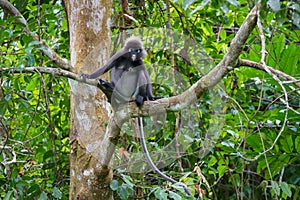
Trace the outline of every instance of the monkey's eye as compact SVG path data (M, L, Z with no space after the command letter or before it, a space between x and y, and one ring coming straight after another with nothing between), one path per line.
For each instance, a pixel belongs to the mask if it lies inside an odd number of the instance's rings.
M128 51L129 52L141 53L142 50L141 49L137 49L129 48Z

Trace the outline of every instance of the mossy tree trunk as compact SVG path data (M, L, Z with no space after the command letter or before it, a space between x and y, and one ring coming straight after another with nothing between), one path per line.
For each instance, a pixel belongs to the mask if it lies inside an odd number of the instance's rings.
M70 153L70 199L82 200L89 199L106 200L113 199L111 191L109 187L112 177L112 169L108 166L103 164L103 159L107 153L105 147L107 146L106 142L105 125L107 123L110 108L106 98L100 90L95 87L82 83L76 81L70 80L71 100L71 120L70 143L71 152ZM110 33L109 22L111 7L111 1L103 0L93 0L89 1L79 0L65 0L64 2L66 7L70 38L70 49L71 63L76 73L90 73L105 63L109 56L110 48Z

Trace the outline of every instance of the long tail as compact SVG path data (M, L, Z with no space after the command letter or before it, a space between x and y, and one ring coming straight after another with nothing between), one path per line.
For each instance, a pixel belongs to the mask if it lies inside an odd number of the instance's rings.
M168 176L159 170L155 164L153 162L151 158L146 145L144 133L142 119L141 117L138 117L138 122L140 138L141 145L144 153L148 162L148 163L155 172L160 176L166 180L174 184L176 184L182 186L187 194L187 195L191 196L191 194L187 186L183 183L177 181Z

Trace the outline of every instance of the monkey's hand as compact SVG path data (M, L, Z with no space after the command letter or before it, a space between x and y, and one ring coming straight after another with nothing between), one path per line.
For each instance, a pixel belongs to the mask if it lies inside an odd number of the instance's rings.
M91 79L88 77L91 77L87 74L81 73L80 76L85 83L86 79Z
M106 80L99 79L98 81L98 85L99 87L106 96L107 97L109 102L111 102L111 99L114 88L113 85Z

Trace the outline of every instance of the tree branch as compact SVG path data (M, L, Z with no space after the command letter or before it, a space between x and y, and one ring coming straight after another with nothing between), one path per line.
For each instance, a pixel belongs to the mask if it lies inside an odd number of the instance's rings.
M291 76L282 72L271 67L267 66L267 67L271 73L275 74L275 75L280 77L286 80L290 81L299 88L300 88L300 80L298 80ZM266 71L262 64L253 61L241 59L239 61L239 65L242 66L248 66L259 70Z
M168 111L177 111L182 109L186 107L191 104L194 100L202 96L204 92L218 84L227 73L235 67L239 65L239 56L241 53L244 45L251 32L255 28L257 19L257 12L260 7L259 3L257 7L256 5L251 11L240 28L235 37L232 41L228 52L217 66L206 75L199 80L182 94L168 98L165 98L154 101L146 101L142 109L137 108L135 104L131 103L121 106L119 111L116 112L116 116L120 117L119 121L125 121L123 120L130 117L147 116L151 116ZM58 76L63 76L92 85L97 86L102 89L99 83L99 79L91 79L83 80L81 76L77 74L61 69L57 68L37 67L27 67L22 69L16 68L0 68L0 72L12 72L16 73L25 72L38 72L52 74ZM5 0L0 0L0 2L7 1Z
M28 67L24 68L0 68L0 73L40 73L51 74L51 75L59 77L60 76L65 77L82 82L86 83L90 85L95 86L102 90L102 91L106 96L107 97L109 102L110 102L113 90L112 89L112 88L107 85L107 81L100 79L85 79L79 74L74 73L60 68L37 67Z
M73 71L73 67L71 65L67 60L67 59L62 58L54 51L47 45L45 41L41 40L41 43L36 45L43 47L41 50L51 61L59 67L64 69L66 70ZM25 26L26 27L22 28L24 32L28 33L27 34L32 36L34 40L39 41L39 38L37 34L35 34L29 30L28 24L24 17L22 15L18 10L18 9L13 6L9 1L5 0L0 0L0 7L1 7L7 11L10 15L20 17L16 20L19 22L25 25Z
M181 94L173 97L160 99L156 101L147 101L141 109L136 106L135 103L129 103L119 107L118 111L115 111L113 119L110 121L106 135L109 135L109 140L113 143L107 148L113 152L115 144L117 143L119 136L120 128L125 121L130 117L147 116L151 116L168 111L178 111L188 106L196 99L202 96L204 92L218 84L227 73L239 64L238 59L242 51L244 45L251 32L255 28L257 19L257 12L261 5L258 5L253 8L247 17L232 41L228 52L217 66L193 85L187 90ZM63 76L92 85L99 87L99 80L89 79L83 80L81 76L72 72L57 68L35 67L28 67L23 69L13 68L0 68L0 72L14 72L12 73L20 72L37 72L46 73L59 76ZM105 159L105 163L109 165L111 157L110 155ZM0 2L7 1L5 0L0 0Z
M95 79L91 79L83 80L84 79L80 75L63 69L59 68L39 67L27 67L23 68L0 68L0 73L35 73L39 72L40 73L51 74L58 77L61 76L69 78L82 82L84 82L90 85L97 86L98 86L99 81Z
M145 116L150 116L155 114L162 113L168 111L177 111L182 109L186 107L192 103L195 99L201 97L204 92L218 84L227 73L235 67L238 66L239 56L243 49L245 43L254 28L255 28L257 20L257 13L260 8L260 4L259 4L253 8L246 18L244 22L235 36L231 43L227 54L223 58L219 64L206 75L199 80L186 91L179 95L168 98L164 98L153 102L145 102L140 115ZM132 108L127 107L126 110L130 112L129 116L137 117L136 110Z
M244 45L250 34L256 25L257 19L257 13L260 8L260 3L251 10L251 11L240 28L235 37L232 41L228 52L217 66L193 85L187 90L181 94L173 97L160 99L155 101L148 101L144 103L144 104L141 110L133 103L124 105L120 107L114 114L114 122L109 123L109 129L107 129L107 133L110 137L110 141L114 144L118 141L120 130L120 126L130 117L147 116L151 116L168 111L177 111L182 109L190 105L195 99L200 97L205 91L219 83L226 74L235 67L238 66L238 58L242 51ZM107 149L113 153L114 145L110 145ZM111 155L106 159L106 163L110 163ZM115 123L115 121L122 122L120 123Z

